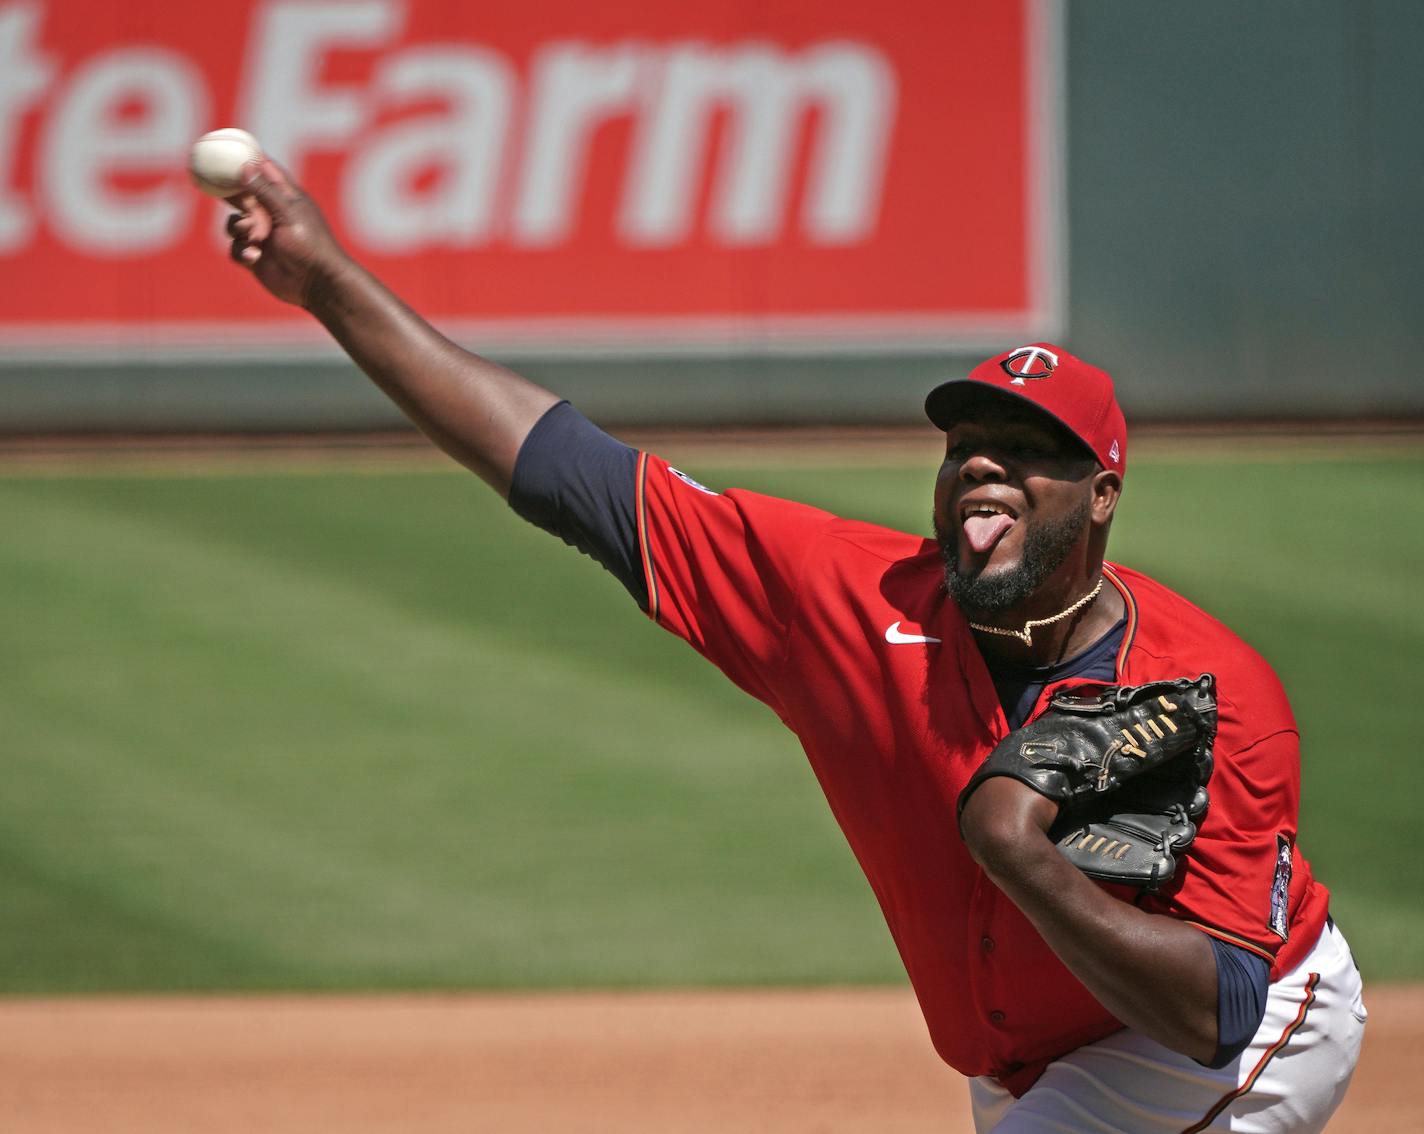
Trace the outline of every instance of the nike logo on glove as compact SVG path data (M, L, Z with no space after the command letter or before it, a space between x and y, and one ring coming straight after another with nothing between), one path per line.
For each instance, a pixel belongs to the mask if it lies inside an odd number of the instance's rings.
M885 632L885 640L892 644L940 643L941 639L937 637L902 632L900 628L901 622L897 621L888 626Z

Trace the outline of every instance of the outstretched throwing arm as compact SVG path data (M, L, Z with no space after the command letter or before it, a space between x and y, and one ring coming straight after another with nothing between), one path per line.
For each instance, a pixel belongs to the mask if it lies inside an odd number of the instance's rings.
M435 444L507 497L519 447L539 418L561 399L551 392L494 363L467 352L443 336L348 255L334 238L318 208L276 163L267 160L247 170L243 192L229 200L240 211L228 220L232 260L249 270L276 298L304 308L317 318L353 360Z

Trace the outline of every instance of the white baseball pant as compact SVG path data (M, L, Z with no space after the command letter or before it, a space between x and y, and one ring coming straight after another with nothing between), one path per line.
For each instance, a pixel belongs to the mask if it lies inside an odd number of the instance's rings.
M1322 1131L1343 1097L1358 1060L1366 1017L1360 977L1345 939L1334 925L1328 923L1312 951L1297 967L1270 986L1263 1022L1252 1042L1239 1057L1223 1068L1213 1070L1128 1029L1055 1060L1032 1087L1017 1100L989 1077L969 1080L976 1130L981 1134L1192 1134L1203 1131L1232 1131L1238 1134L1311 1134Z

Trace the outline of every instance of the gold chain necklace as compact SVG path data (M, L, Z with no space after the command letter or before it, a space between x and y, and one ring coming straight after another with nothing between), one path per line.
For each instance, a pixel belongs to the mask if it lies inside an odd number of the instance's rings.
M1014 638L1023 642L1026 647L1032 647L1032 633L1034 629L1053 624L1067 618L1093 601L1102 590L1103 580L1101 575L1096 585L1090 592L1061 612L1048 618L1027 621L1021 630L1013 630L969 622L970 626L977 631Z

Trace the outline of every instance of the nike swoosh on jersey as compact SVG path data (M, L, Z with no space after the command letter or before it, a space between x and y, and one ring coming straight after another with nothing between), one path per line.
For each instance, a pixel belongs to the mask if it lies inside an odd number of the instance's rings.
M892 644L940 643L941 639L937 637L902 632L900 628L901 622L897 621L888 626L885 632L885 640Z

